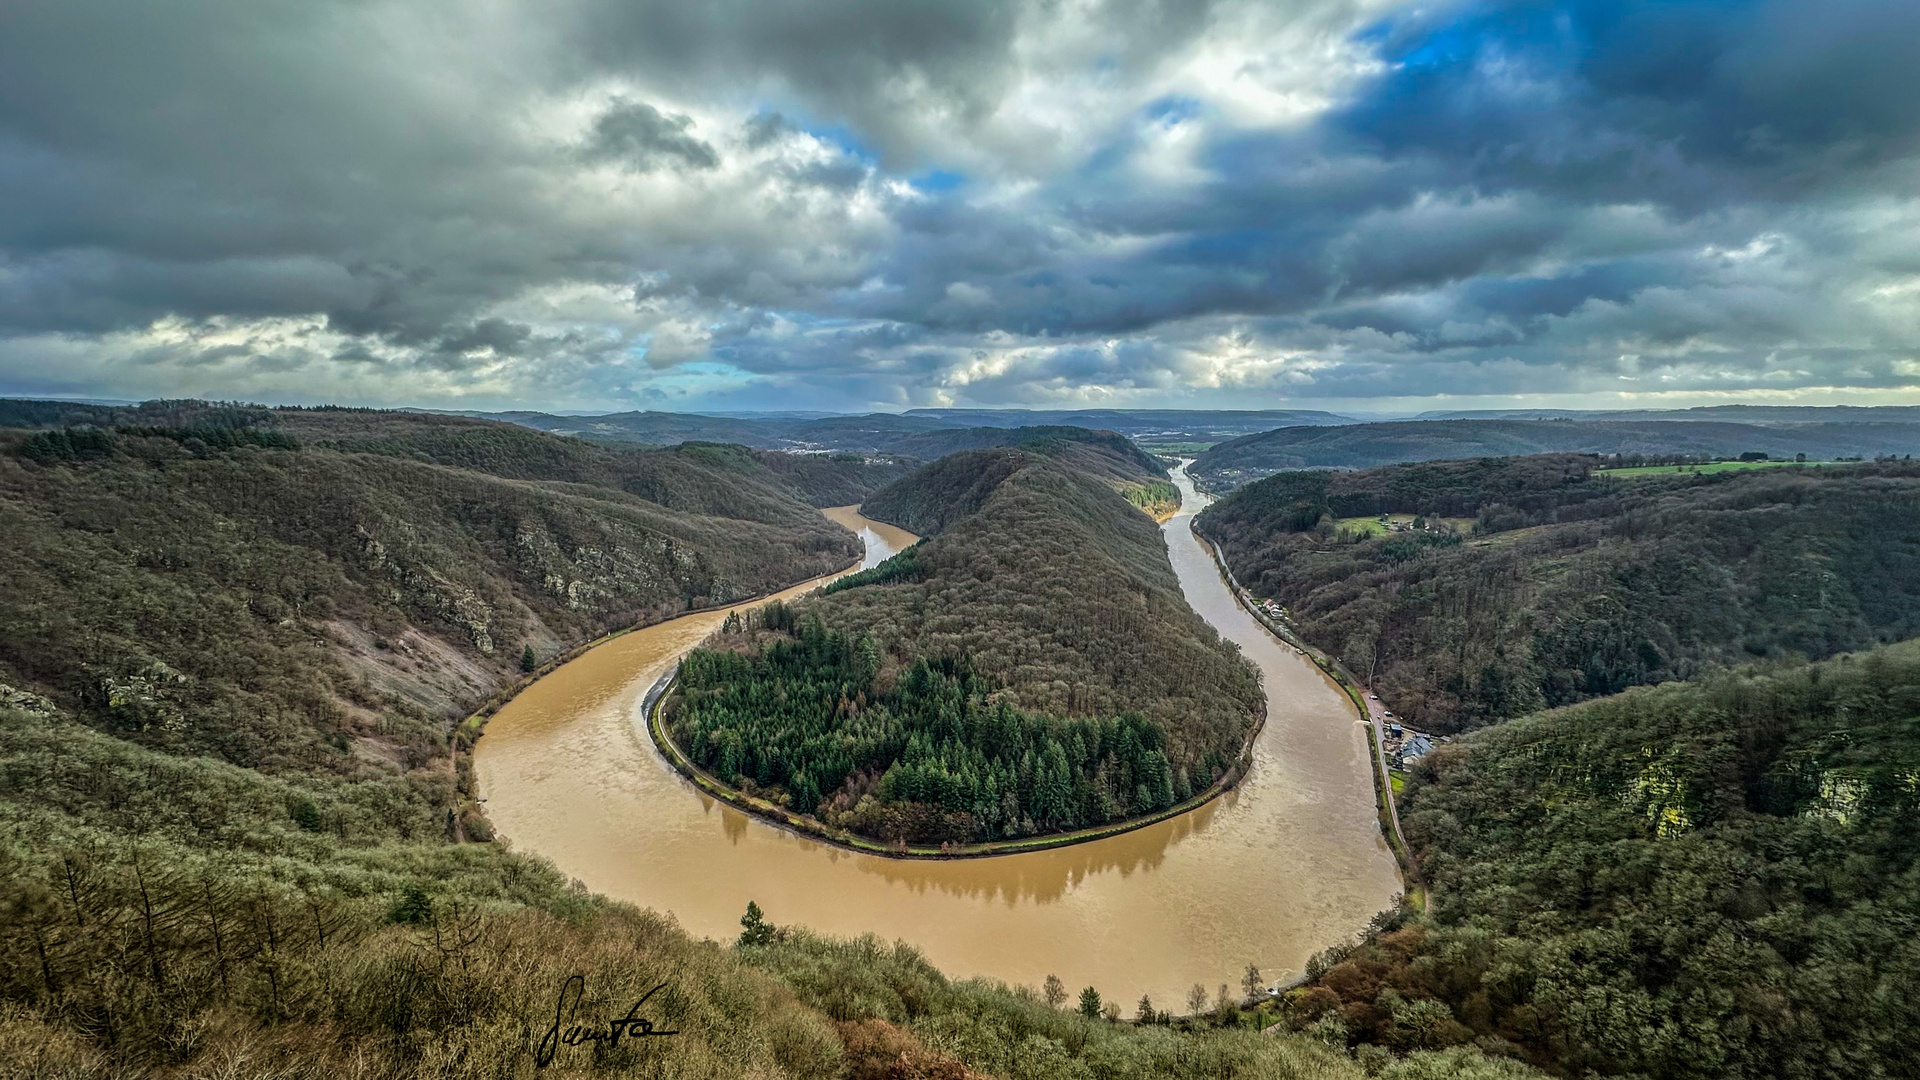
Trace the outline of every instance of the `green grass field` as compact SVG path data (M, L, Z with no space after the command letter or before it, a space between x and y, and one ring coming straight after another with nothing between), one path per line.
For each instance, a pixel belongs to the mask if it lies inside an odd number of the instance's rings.
M1705 474L1789 465L1817 465L1821 462L1765 461L1723 461L1698 464L1646 466L1595 470L1595 475L1629 478L1645 476L1668 475L1691 472Z
M1335 518L1335 527L1337 531L1353 532L1365 535L1375 535L1388 533L1387 525L1376 516L1363 517ZM1474 518L1428 518L1431 523L1449 523L1458 531L1464 534L1471 532ZM1411 514L1390 514L1387 519L1392 522L1411 524L1416 516Z

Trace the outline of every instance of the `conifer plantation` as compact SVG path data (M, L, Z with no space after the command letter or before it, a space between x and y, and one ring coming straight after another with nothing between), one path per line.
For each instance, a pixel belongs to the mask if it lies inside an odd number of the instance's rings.
M887 692L876 686L881 654L871 634L855 639L808 616L798 626L790 608L778 604L755 614L760 627L788 633L752 656L714 648L694 653L681 666L682 694L673 727L674 737L703 768L756 789L774 788L794 807L819 807L828 791L853 808L818 811L826 822L891 841L935 842L999 839L1105 823L1163 810L1193 794L1189 775L1168 765L1161 729L1132 714L1109 719L1052 720L1013 708L963 659L913 659Z
M875 494L862 509L929 537L882 565L836 583L822 596L766 609L683 662L677 694L667 702L671 737L701 766L726 781L873 840L923 844L1011 839L1109 824L1161 811L1234 776L1263 702L1250 666L1185 604L1155 524L1124 493L1166 484L1158 465L1114 452L1103 441L1057 439L951 456Z

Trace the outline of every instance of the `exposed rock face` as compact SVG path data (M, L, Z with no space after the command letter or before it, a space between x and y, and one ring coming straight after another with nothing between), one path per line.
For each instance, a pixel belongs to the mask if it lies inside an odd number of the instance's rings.
M58 711L51 701L38 695L0 682L0 708L13 709L38 715L54 715Z

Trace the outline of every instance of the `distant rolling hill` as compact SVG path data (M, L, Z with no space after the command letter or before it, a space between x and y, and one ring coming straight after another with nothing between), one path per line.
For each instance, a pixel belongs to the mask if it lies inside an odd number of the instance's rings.
M1810 460L1920 453L1920 423L1814 423L1746 424L1718 421L1604 421L1562 420L1441 420L1389 422L1332 427L1290 427L1221 443L1200 454L1189 471L1202 486L1219 493L1289 468L1370 468L1393 463L1566 452L1663 456L1695 455L1732 456L1751 451L1789 458L1802 453Z
M1139 476L1115 474L1110 463L1084 462L1110 478L1138 482L1165 480L1164 468L1120 433L1084 425L1042 424L1028 426L962 425L917 415L873 414L861 416L737 418L665 413L633 413L591 417L574 417L532 413L505 413L492 415L502 421L580 436L604 443L626 441L670 446L689 441L722 441L752 447L787 451L788 459L834 454L859 455L872 475L883 483L909 471L908 464L916 465L960 452L1030 444L1042 440L1061 440L1077 446L1103 445L1119 459L1131 462L1121 472L1138 472ZM1010 412L1006 414L1037 420L1079 414ZM786 473L804 473L805 465L785 464L775 468Z
M758 449L801 451L842 451L864 453L892 453L894 442L914 435L966 426L928 418L881 413L858 416L781 416L728 417L686 413L641 411L587 416L560 415L535 412L509 412L472 415L589 439L669 445L687 441L729 442Z
M1681 409L1606 410L1550 409L1478 410L1441 410L1422 412L1411 418L1415 420L1455 419L1568 419L1602 421L1723 421L1752 424L1847 423L1920 423L1920 406L1805 406L1730 404Z
M979 446L958 448L955 452L965 454L966 467L949 463L941 470L924 469L883 488L869 499L862 510L927 537L941 531L949 522L976 512L985 498L1005 479L1004 472L1027 466L1026 456L974 453L1013 446L1061 464L1077 474L1098 481L1128 497L1143 489L1166 486L1166 471L1159 461L1116 434L1069 427L1012 429L1024 436L1016 442L982 442ZM957 481L965 481L965 491L950 486ZM947 478L944 483L932 482L935 476ZM1001 429L963 429L977 432Z
M1233 437L1287 426L1352 424L1352 418L1320 410L1254 410L1102 409L1061 411L1013 409L912 409L903 414L909 417L934 419L961 426L1016 427L1040 425L1064 425L1114 431L1131 437L1154 436L1186 436L1203 441Z
M668 444L691 440L731 442L762 449L831 450L866 453L912 454L929 459L954 450L1011 444L980 435L955 437L953 442L940 441L942 433L1047 427L1074 427L1111 431L1134 439L1209 443L1287 426L1351 424L1353 419L1318 410L1109 410L917 409L898 414L833 415L772 413L730 416L659 412L634 412L587 416L519 412L469 414L586 438Z

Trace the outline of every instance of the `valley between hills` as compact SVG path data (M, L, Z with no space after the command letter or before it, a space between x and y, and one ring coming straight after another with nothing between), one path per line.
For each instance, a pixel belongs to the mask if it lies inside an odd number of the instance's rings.
M565 1047L550 1064L566 1074L817 1077L1901 1076L1917 1014L1915 776L1920 776L1920 474L1891 450L1809 423L1776 435L1821 442L1817 460L1751 470L1688 470L1709 431L1637 421L1621 446L1479 454L1515 422L1465 419L1385 433L1323 423L1222 439L1187 471L1170 454L1237 418L1156 415L1128 433L988 414L730 426L731 441L640 440L641 419L546 432L540 419L169 401L127 407L0 401L0 860L0 1061L32 1075L530 1076L561 989L578 976L580 1016L618 1016L643 997L661 1036ZM1382 775L1349 693L1246 610L1255 602L1332 671L1435 741ZM1345 440L1357 455L1439 435L1472 449L1326 471L1297 449ZM1409 849L1398 866L1377 817L1375 784L1395 790ZM647 717L716 789L702 792L656 756Z

